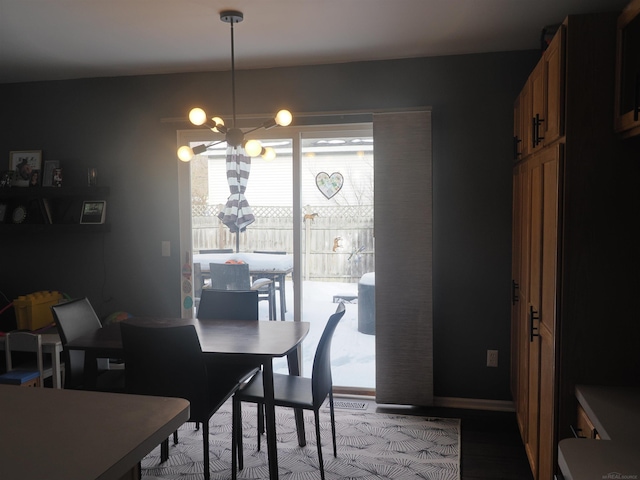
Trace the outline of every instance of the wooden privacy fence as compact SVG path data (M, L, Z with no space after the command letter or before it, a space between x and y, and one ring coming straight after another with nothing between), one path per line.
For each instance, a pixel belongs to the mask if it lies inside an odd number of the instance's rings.
M373 205L356 206L306 207L302 230L302 275L304 280L329 281L356 283L364 273L374 272ZM240 251L248 252L257 251L281 251L293 254L293 208L287 207L252 206L256 221L240 234ZM192 235L194 252L209 249L235 248L235 235L216 217L223 205L192 205Z

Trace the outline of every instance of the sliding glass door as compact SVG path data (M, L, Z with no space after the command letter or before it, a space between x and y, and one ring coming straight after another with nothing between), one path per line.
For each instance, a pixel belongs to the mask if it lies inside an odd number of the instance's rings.
M374 255L373 228L373 142L370 124L345 126L293 127L272 129L251 137L276 150L275 160L252 159L245 195L256 220L238 235L231 232L218 217L229 196L226 168L226 147L225 143L198 156L189 164L180 164L182 257L185 263L182 274L189 271L193 279L193 308L189 309L183 284L183 316L194 315L201 287L207 288L205 260L211 258L209 252L216 252L252 262L272 261L279 267L290 261L291 269L276 282L275 317L278 321L307 321L311 323L310 333L302 347L303 375L310 376L315 349L327 319L341 301L346 302L347 312L335 334L332 347L332 366L334 385L374 390L375 384L375 351L373 287ZM178 143L195 145L212 140L210 132L189 130L178 132ZM260 303L260 321L272 318L267 301ZM274 363L275 370L286 371L286 361ZM359 295L367 302L361 305ZM256 251L263 255L256 260Z

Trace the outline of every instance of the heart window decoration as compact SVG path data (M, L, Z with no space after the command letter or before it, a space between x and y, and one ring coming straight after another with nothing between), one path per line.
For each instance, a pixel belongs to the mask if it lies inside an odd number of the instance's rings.
M330 199L338 193L341 189L343 185L344 181L343 175L339 172L335 172L330 175L325 172L319 172L316 177L316 183L317 187L322 194L328 199Z

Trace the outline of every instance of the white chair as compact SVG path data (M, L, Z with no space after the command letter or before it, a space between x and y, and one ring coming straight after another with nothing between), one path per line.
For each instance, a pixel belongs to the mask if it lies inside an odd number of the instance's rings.
M0 375L0 384L7 384L25 386L44 386L43 379L53 375L53 371L51 367L44 369L42 347L41 335L28 332L17 331L7 333L5 337L5 352L7 373ZM18 365L14 368L12 351L31 352L36 353L36 361Z

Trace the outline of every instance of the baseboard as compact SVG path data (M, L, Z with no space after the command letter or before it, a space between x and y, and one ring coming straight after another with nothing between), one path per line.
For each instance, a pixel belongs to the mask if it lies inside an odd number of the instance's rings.
M513 401L494 400L486 399L458 398L456 397L434 397L433 402L433 406L440 407L466 409L494 411L515 412L515 405ZM357 391L357 389L342 389L337 393L334 388L334 394L336 397L357 399L371 401L375 403L375 391L364 389Z
M439 407L482 410L515 412L515 405L513 401L492 400L486 399L458 398L454 397L434 397L434 406Z

